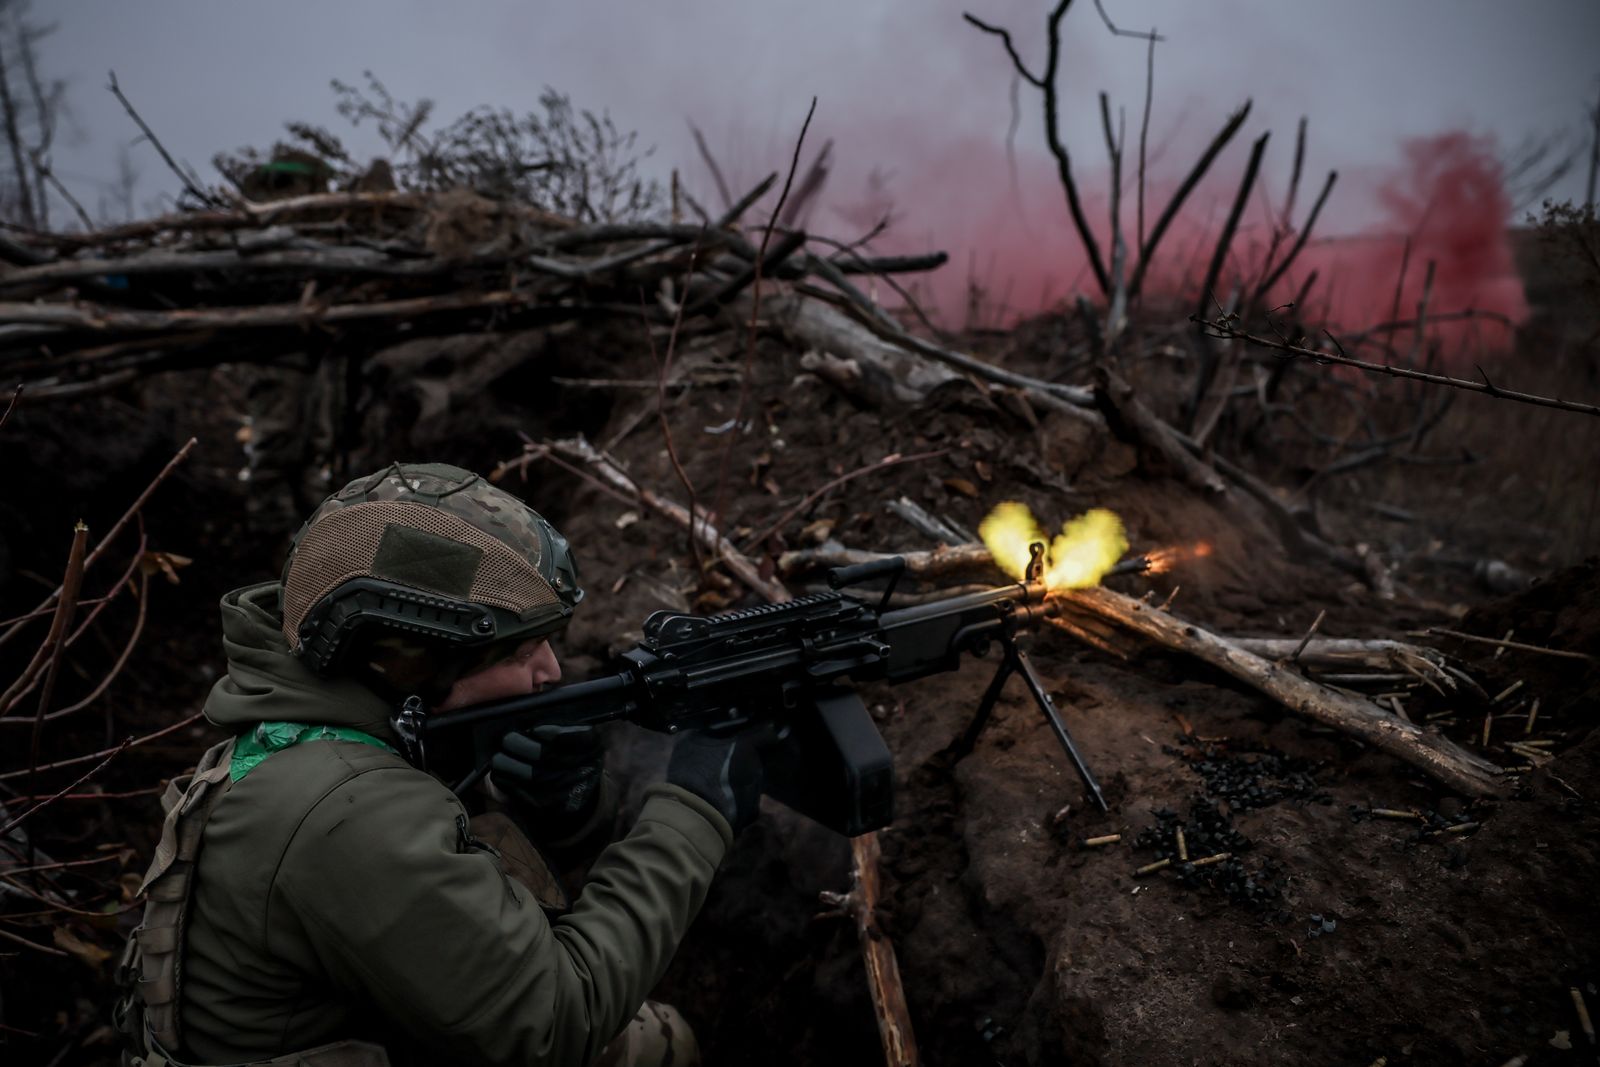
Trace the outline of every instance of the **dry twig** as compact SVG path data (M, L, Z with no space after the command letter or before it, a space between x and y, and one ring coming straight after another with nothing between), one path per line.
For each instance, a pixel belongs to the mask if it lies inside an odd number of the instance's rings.
M1419 381L1485 394L1497 398L1600 417L1600 405L1583 403L1536 395L1503 388L1494 384L1484 375L1482 381L1465 380L1406 368L1360 360L1338 352L1307 348L1281 341L1260 337L1235 328L1224 322L1204 319L1197 315L1190 318L1213 336L1242 340L1258 347L1323 364L1338 364L1366 372Z
M852 888L846 893L824 892L819 895L823 903L834 909L833 914L848 917L855 923L887 1067L914 1067L920 1061L893 944L879 927L876 912L882 897L880 850L876 831L850 839L853 859Z

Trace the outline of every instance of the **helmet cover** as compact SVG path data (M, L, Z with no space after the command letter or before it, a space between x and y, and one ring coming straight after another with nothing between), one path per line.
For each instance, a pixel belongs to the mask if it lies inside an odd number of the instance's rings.
M466 647L525 640L564 628L583 595L568 544L549 522L518 498L471 472L447 464L395 464L375 474L354 480L322 503L296 534L282 578L283 633L291 649L319 673L331 673L356 633L374 630Z

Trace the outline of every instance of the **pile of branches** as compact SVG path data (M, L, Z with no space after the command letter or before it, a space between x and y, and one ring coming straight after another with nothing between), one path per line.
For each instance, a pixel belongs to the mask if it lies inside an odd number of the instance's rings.
M801 230L746 232L737 223L777 180L773 174L717 218L700 221L582 224L518 201L492 199L468 190L324 193L261 203L246 200L83 233L14 235L0 242L0 377L36 402L90 396L159 372L229 363L268 363L307 349L357 357L416 337L515 330L559 321L621 315L663 325L680 316L717 316L763 276L798 280L810 276L842 282L847 274L930 269L944 263L943 254L871 260L847 251L827 257L811 254Z

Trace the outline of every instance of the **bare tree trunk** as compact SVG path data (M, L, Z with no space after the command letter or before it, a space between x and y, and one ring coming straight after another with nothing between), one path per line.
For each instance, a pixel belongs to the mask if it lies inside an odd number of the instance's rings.
M5 67L3 49L0 49L0 110L2 110L5 133L12 157L19 200L20 220L31 229L36 229L38 224L25 153L22 145L15 100L12 95L9 83L9 74Z
M51 175L47 155L53 143L56 119L63 83L56 80L47 92L38 72L35 42L52 30L30 26L19 19L16 25L16 34L20 61L34 107L38 136L37 142L28 153L35 173L38 223L41 229L49 229L49 200L45 182Z
M1591 156L1586 188L1586 203L1592 208L1596 206L1596 192L1597 172L1600 172L1600 99L1591 113Z

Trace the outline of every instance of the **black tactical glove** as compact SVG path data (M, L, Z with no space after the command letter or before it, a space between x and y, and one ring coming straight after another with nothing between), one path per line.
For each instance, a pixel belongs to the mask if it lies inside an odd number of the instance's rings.
M532 827L542 839L562 839L580 831L593 816L601 799L604 770L602 741L596 727L547 725L505 735L491 763L495 785L513 798L536 825Z
M667 781L685 789L706 801L725 817L736 834L755 821L759 814L759 801L763 791L764 775L755 740L752 736L737 734L721 737L697 730L684 734L674 745L667 771Z

